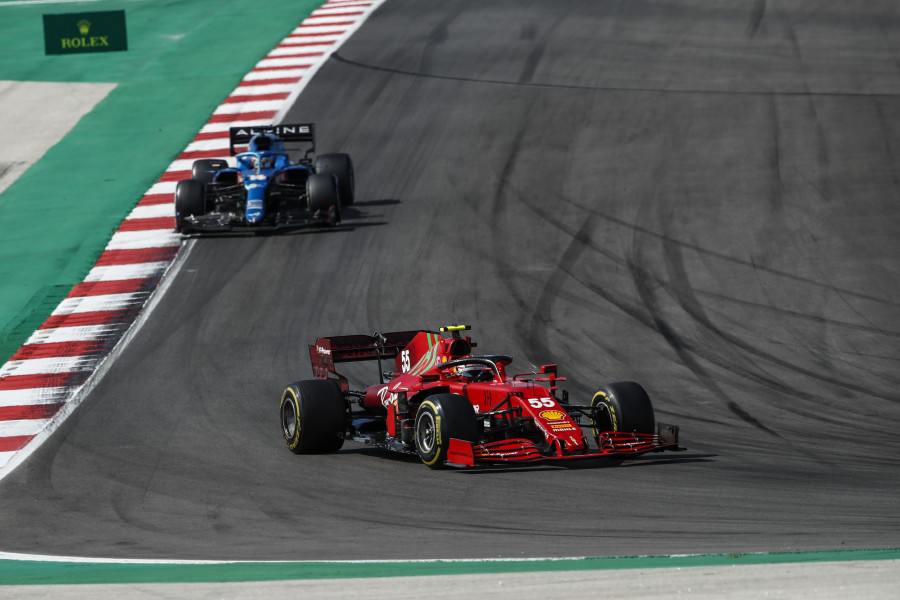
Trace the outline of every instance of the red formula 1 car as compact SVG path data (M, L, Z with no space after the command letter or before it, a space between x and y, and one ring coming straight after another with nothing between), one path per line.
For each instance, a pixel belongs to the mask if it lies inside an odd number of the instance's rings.
M513 358L505 355L472 355L472 338L460 334L469 326L448 326L437 332L422 330L320 338L309 348L315 379L291 383L281 395L280 416L283 438L294 453L335 452L348 439L403 453L416 454L431 468L498 463L530 463L540 461L562 461L601 457L629 458L651 452L679 450L677 426L655 422L653 407L645 390L635 382L610 383L595 393L589 405L569 405L567 392L558 389L557 364L542 365L538 371L511 375L506 372ZM334 369L336 364L353 361L377 361L381 383L358 391L350 389L348 380ZM589 445L583 428L589 428L596 446ZM393 370L382 370L384 360L393 360Z

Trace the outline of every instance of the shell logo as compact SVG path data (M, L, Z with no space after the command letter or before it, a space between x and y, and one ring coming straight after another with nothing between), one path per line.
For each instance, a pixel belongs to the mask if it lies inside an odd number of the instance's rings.
M556 410L548 410L542 411L539 415L540 417L549 421L557 421L564 420L566 416L564 412Z

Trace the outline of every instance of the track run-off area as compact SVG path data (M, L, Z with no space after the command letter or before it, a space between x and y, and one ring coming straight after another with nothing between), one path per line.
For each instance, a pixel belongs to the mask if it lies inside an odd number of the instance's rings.
M535 597L555 587L588 598L600 587L636 599L674 588L699 597L768 592L790 597L883 596L900 586L900 484L896 480L900 319L898 119L900 16L891 2L605 2L335 1L298 7L274 1L266 19L251 2L126 3L103 0L89 3L0 3L0 13L39 37L41 13L125 9L129 20L129 53L47 58L40 37L31 40L32 59L0 60L0 80L101 85L80 119L0 195L4 308L1 337L8 360L0 372L0 517L3 595L46 582L101 597L102 589L78 586L256 582L240 594L273 593L273 580L304 580L337 598L353 579L377 596L468 584L499 597ZM518 371L557 361L571 397L580 402L606 381L637 380L649 390L659 419L679 424L686 452L622 463L432 472L418 462L348 443L337 454L297 457L284 447L277 424L277 400L285 383L311 377L306 346L319 336L437 327L469 322L480 352L511 354ZM183 239L172 232L171 192L196 158L224 155L228 125L315 121L319 152L349 152L357 171L357 198L339 231ZM375 371L362 365L348 372L361 386ZM379 588L378 577L412 575Z

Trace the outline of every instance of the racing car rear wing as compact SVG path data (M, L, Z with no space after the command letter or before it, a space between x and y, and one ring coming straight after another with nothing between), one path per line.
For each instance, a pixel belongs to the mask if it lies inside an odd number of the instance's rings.
M328 378L329 372L341 380L342 386L345 386L346 378L336 372L334 364L338 363L371 360L378 360L395 358L401 352L420 331L404 331L402 332L391 332L382 334L378 332L371 336L367 335L354 335L323 337L317 339L315 345L309 345L309 350L314 376L318 378Z
M312 146L308 153L315 152L315 127L313 123L302 123L300 124L288 124L229 127L229 147L231 156L236 155L235 146L248 144L253 136L262 133L271 133L286 142L309 142Z

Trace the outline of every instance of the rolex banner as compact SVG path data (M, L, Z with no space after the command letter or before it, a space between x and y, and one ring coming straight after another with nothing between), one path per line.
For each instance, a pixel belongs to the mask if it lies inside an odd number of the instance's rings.
M119 51L127 50L127 40L124 10L112 11L43 15L46 54L62 54Z

